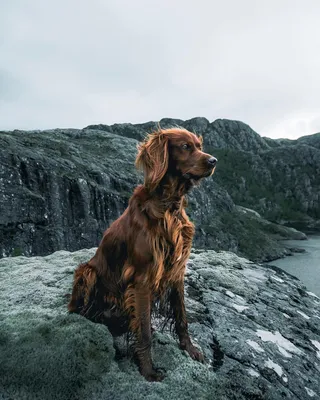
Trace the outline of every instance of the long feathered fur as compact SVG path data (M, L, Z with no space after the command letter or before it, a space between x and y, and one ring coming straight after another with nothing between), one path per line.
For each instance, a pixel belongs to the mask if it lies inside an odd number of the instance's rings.
M185 211L186 202L185 195L195 182L212 173L213 168L208 161L211 156L201 151L202 141L190 132L183 129L173 128L152 133L139 145L136 166L144 171L144 184L136 188L124 213L106 230L94 257L86 263L80 265L75 272L72 296L68 307L70 312L76 312L96 322L106 323L114 335L121 334L128 330L136 337L135 349L142 374L149 380L161 379L152 366L150 351L151 339L150 317L154 304L159 304L158 311L165 314L165 320L173 319L181 347L186 349L193 358L202 359L200 354L191 343L188 333L183 294L185 266L190 253L194 232L194 228Z

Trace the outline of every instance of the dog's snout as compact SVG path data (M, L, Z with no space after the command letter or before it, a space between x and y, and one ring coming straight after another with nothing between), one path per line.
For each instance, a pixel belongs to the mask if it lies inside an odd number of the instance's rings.
M215 166L216 162L217 164L217 159L215 157L211 157L207 160L210 165Z

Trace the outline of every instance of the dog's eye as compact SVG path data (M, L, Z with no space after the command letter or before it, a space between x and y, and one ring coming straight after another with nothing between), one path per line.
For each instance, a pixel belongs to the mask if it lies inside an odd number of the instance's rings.
M181 146L182 148L182 149L186 150L190 149L190 145L186 143Z

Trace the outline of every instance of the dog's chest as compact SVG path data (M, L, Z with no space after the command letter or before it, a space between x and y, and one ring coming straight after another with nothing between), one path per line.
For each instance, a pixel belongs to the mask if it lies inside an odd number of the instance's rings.
M168 279L174 278L180 271L184 273L184 268L190 253L194 231L194 227L183 210L171 213L169 211L165 213L163 228L163 236L164 240L163 242L165 257L165 267L166 275Z

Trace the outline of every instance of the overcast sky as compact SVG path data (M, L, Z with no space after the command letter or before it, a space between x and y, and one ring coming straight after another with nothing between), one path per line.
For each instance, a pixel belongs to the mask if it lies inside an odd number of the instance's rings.
M238 119L247 123L262 136L293 138L320 131L320 0L192 0L0 0L0 129L40 129L60 127L81 128L89 124L100 123L130 122L135 123L170 117L186 119L201 115L212 121L218 118Z

